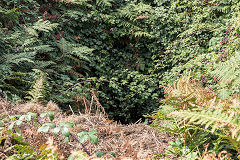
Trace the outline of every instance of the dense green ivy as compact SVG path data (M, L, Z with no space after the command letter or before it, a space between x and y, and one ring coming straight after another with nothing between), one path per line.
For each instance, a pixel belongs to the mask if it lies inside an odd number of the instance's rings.
M47 75L45 100L55 100L64 108L70 104L74 106L76 96L84 96L89 98L91 89L95 88L101 93L100 100L105 107L109 112L110 117L116 117L125 122L131 119L138 120L146 111L151 111L159 105L156 99L159 95L154 94L155 98L149 98L153 95L145 95L144 89L152 88L152 84L146 83L141 79L142 73L148 73L152 60L152 53L146 45L154 41L154 36L151 35L149 23L152 21L151 17L154 10L152 6L143 2L133 1L130 2L109 0L101 1L60 1L20 0L6 1L1 1L1 31L0 45L2 54L1 59L1 71L3 76L1 78L1 87L3 94L12 100L16 100L28 97L29 89L34 86L33 82L38 79L37 72L41 71ZM133 72L132 78L135 84L128 82L124 85L121 84L123 80L128 81L125 73L121 69L128 69L129 73ZM99 77L105 77L106 81L97 87ZM155 84L153 90L148 92L150 93L156 90L161 90ZM138 110L134 115L130 113L133 109ZM112 86L115 82L120 88ZM112 94L118 94L116 100ZM88 79L96 79L94 80L85 82ZM133 98L135 93L138 98ZM120 109L115 110L116 106ZM117 80L118 76L121 80ZM149 108L146 104L150 104ZM144 86L141 90L138 89Z
M104 105L109 116L118 120L125 123L129 122L133 122L139 120L143 114L150 113L160 105L160 99L163 95L163 91L158 88L158 84L156 79L146 75L140 74L138 71L122 70L120 71L116 71L110 81L110 83L107 83L100 86L101 91L99 95Z

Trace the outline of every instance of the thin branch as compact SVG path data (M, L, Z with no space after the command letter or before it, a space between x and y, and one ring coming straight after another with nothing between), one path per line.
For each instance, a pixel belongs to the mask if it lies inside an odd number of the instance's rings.
M78 140L76 136L71 133L70 134L76 141L82 145L83 151L87 153L89 157L90 156L92 155L88 152L88 151L84 145L85 144L83 144Z

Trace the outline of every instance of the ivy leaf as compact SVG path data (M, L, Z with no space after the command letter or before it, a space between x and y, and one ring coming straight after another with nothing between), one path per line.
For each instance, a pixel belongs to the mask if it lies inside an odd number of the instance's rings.
M42 118L46 116L48 114L45 112L43 113L41 113L40 116Z
M37 116L37 114L36 113L28 112L28 115L32 115L31 116L36 118Z
M8 129L12 129L14 127L15 121L13 122L9 125Z
M84 134L85 136L87 132L81 132L77 134L78 137L82 137Z
M16 132L17 136L21 136L21 132L20 127L19 129L18 127L13 130Z
M95 135L90 134L89 136L88 134L89 139L91 143L96 144L98 143L98 137Z
M48 125L44 125L42 126L36 131L41 132L47 133L50 127Z
M52 111L48 112L48 114L50 121L53 121L54 119L54 115Z
M113 152L109 151L108 153L109 153L114 157L116 157L116 154Z
M0 127L3 127L4 125L4 121L0 120Z
M104 152L102 151L98 151L95 153L98 158L101 158L104 154Z
M43 125L46 125L52 128L55 128L56 126L56 124L54 123L46 123Z
M31 121L31 115L26 115L25 118L27 121Z
M80 136L78 140L81 142L79 143L83 143L88 139L88 135L86 134L82 134L84 135Z
M15 119L17 117L13 115L12 115L8 117L11 119Z
M62 133L65 137L69 137L70 136L70 132L68 128L64 127L62 129Z
M25 119L25 115L22 115L19 119L20 121L21 119L21 121Z
M107 152L109 153L114 157L116 157L116 153L112 152Z
M7 122L9 121L9 118L5 118L0 121L5 122L3 121Z
M104 154L108 153L112 155L114 157L116 157L116 154L114 152L108 151L98 151L95 153L98 158L101 158Z
M73 126L74 124L70 122L61 122L60 125L67 128L73 128Z
M17 117L18 118L22 116L23 115L16 115L12 117Z
M27 114L32 116L33 117L37 117L37 114L32 112L28 112Z
M65 137L64 142L67 142L65 143L69 142L69 137Z
M58 134L61 129L61 127L57 127L52 130L52 131L54 134Z
M93 131L89 131L88 134L92 134L91 135L99 133L96 131L98 130L91 130Z
M21 120L17 120L16 123L16 125L21 125L22 123L22 121Z

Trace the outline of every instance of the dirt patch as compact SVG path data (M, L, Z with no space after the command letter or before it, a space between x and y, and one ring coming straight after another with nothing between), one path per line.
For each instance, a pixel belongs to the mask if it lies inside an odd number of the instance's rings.
M159 153L163 153L168 146L168 142L174 139L173 137L165 133L161 133L150 127L141 123L136 124L124 125L120 124L108 119L106 115L100 114L91 114L69 115L62 113L55 103L49 101L48 105L44 106L40 104L31 103L21 104L11 104L4 100L0 101L0 110L1 116L6 115L20 114L24 114L28 112L34 112L39 114L51 110L55 112L55 118L53 122L57 124L60 122L75 122L76 126L70 130L73 136L80 132L84 132L94 130L98 130L98 138L99 140L97 145L92 144L88 142L81 144L72 137L68 143L64 143L62 135L45 134L37 132L38 127L33 125L25 124L21 125L20 129L26 141L30 143L30 145L38 148L49 143L56 146L57 152L61 155L61 159L65 159L74 151L85 148L85 151L89 152L92 156L97 151L111 151L115 153L119 159L129 158L132 159L152 159L155 154ZM47 119L40 119L43 121L47 121ZM115 159L110 156L109 159Z

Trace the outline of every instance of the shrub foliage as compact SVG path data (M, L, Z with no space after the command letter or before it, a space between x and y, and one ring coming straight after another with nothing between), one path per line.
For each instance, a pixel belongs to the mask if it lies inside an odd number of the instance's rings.
M208 84L215 85L211 80L217 72L211 73L215 68L215 64L227 61L235 52L232 46L237 47L238 31L238 0L232 0L227 1L213 0L202 1L194 0L190 2L186 0L156 0L152 1L146 0L135 0L131 1L119 0L88 1L72 0L44 0L1 0L0 5L0 50L1 54L0 61L0 70L1 76L0 81L1 95L6 97L10 100L15 101L32 97L30 90L38 79L40 71L45 75L44 84L44 94L45 100L53 100L59 103L64 110L70 105L76 108L77 97L85 97L90 99L91 91L98 92L100 101L109 113L110 117L126 122L134 121L146 113L156 109L159 104L158 99L162 97L160 84L171 83L191 70L195 78L203 81L204 85ZM136 114L132 114L132 110L137 110ZM238 91L235 86L234 92Z

